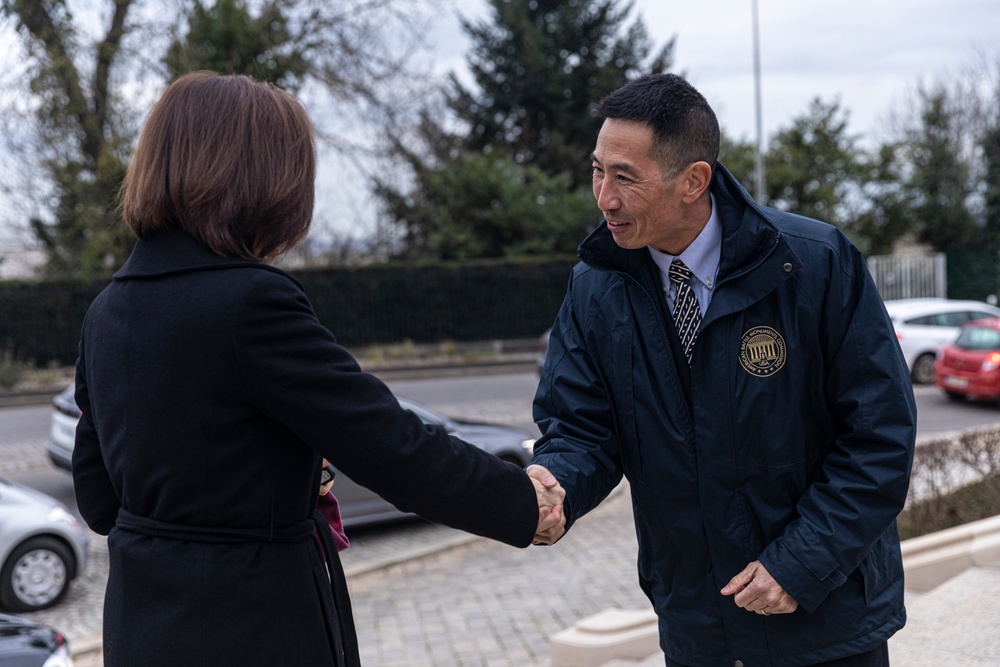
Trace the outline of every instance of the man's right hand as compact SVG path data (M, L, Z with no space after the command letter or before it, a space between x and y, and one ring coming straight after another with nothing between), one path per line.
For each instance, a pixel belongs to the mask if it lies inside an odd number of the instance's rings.
M554 544L565 532L566 518L563 511L563 504L565 497L565 491L554 476L545 467L538 465L531 465L526 470L535 488L539 507L539 523L532 543L536 545L545 545Z

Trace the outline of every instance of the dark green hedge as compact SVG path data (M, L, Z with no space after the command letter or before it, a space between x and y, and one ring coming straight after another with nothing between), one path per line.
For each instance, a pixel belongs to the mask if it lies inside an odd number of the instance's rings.
M573 261L534 264L322 271L296 273L321 320L345 346L395 342L408 339L418 343L431 343L444 340L465 341L535 337L551 324L561 302Z
M969 299L982 301L992 294L1000 294L1000 263L996 254L990 253L964 253L952 252L947 254L947 294L950 299Z
M0 348L11 350L15 358L22 361L30 361L40 366L51 364L66 365L73 363L76 357L80 330L87 308L106 283L102 281L87 283L53 282L0 282Z
M445 340L470 341L536 337L550 325L563 298L573 259L425 267L399 266L291 271L301 281L319 317L343 345L351 347L411 340L417 343L432 343ZM85 309L106 283L0 282L0 348L11 348L17 358L41 365L73 363Z

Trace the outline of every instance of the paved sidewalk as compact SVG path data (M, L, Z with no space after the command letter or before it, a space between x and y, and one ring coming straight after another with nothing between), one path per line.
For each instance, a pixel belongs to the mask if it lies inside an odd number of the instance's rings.
M548 664L548 637L581 619L611 606L626 608L649 608L637 585L635 571L636 540L632 526L629 496L626 489L586 517L556 546L520 550L482 538L468 537L457 531L420 522L393 527L398 536L374 549L365 547L365 535L344 554L364 666L370 667L540 667ZM99 652L87 653L99 645L107 556L103 537L95 536L91 563L85 576L75 583L67 599L56 608L24 615L55 626L67 635L78 658L77 667L101 667ZM435 548L443 544L458 544L435 554L419 556L421 547ZM384 565L398 558L404 561L395 565Z
M564 539L552 547L519 550L482 539L433 555L349 579L363 664L382 667L429 667L451 665L462 667L522 667L547 664L549 637L580 619L612 606L635 609L648 609L648 602L639 589L635 567L637 544L632 523L630 498L627 490L611 498L577 524Z

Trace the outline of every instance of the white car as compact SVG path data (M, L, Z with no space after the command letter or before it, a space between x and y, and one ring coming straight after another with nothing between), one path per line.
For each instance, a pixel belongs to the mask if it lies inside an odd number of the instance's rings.
M937 298L886 300L885 305L891 320L912 379L915 384L931 384L934 380L934 362L941 348L955 340L962 325L969 321L1000 316L1000 309L983 302L967 300L953 300Z
M71 580L83 570L87 561L89 532L68 509L56 500L31 488L0 478L0 607L7 611L22 612L44 609L58 603L66 594Z

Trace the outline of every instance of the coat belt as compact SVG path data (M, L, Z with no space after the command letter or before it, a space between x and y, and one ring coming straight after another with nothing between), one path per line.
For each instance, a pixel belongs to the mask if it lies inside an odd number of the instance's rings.
M279 542L284 543L304 541L312 535L316 524L311 518L285 526L262 528L237 528L217 526L201 526L166 522L134 514L120 507L116 525L120 529L152 537L188 541L225 544L259 542Z
M152 537L196 542L226 544L265 542L287 543L305 541L316 533L325 556L327 572L332 593L332 601L321 595L321 602L336 667L360 667L359 649L346 579L330 527L325 517L318 511L314 512L311 518L285 526L256 529L252 528L212 527L171 523L136 515L120 507L116 524L119 529Z

